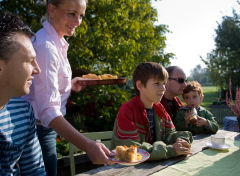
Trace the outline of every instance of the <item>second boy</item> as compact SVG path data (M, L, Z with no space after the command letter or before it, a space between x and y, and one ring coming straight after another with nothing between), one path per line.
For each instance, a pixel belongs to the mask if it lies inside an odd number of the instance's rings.
M183 91L183 98L187 105L187 106L183 107L177 112L175 120L174 119L174 124L177 130L186 130L190 131L194 134L203 133L211 133L209 134L216 133L218 130L218 126L217 122L213 116L209 111L202 107L200 105L203 100L204 97L201 85L196 81L193 81L188 83L186 88ZM197 118L196 122L192 123L189 119L190 115L188 112L189 107L190 108L196 108L197 110Z

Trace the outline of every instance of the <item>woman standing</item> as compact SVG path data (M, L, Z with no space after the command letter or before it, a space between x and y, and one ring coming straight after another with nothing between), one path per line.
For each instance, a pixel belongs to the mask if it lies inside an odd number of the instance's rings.
M75 91L80 91L81 87L76 82L81 78L77 77L71 80L72 74L70 65L67 56L68 47L69 45L63 36L73 36L75 29L82 23L82 18L85 14L86 6L86 0L48 0L47 5L47 12L48 16L47 20L43 22L43 27L36 34L36 38L33 43L37 56L37 61L42 72L34 79L30 94L28 98L34 109L36 117L38 121L38 134L43 153L43 156L46 169L48 175L57 176L56 132L67 140L75 145L80 149L86 151L91 161L96 164L109 164L108 156L110 152L103 144L87 139L76 130L64 117L66 113L66 103L71 91L71 89Z

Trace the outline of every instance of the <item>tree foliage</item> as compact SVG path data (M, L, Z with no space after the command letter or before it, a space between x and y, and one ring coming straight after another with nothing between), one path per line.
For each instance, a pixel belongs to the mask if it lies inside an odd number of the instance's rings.
M91 73L101 74L106 73L115 74L121 77L126 77L129 83L124 86L102 86L88 87L79 93L75 94L71 97L76 103L77 109L68 113L76 117L76 112L80 112L83 121L89 127L86 130L95 130L102 127L102 123L108 126L103 130L108 130L112 128L115 117L121 104L129 99L132 95L131 75L136 66L141 62L150 61L154 61L165 65L169 64L169 61L173 54L164 52L166 37L165 35L168 31L167 26L154 24L157 20L157 11L151 6L151 0L88 0L86 13L82 23L77 29L73 37L66 38L70 45L69 49L68 56L73 72L73 76L81 76L82 74ZM43 2L39 0L23 0L19 1L11 0L2 0L0 3L0 9L10 11L21 16L24 21L32 27L35 32L41 27L40 20L45 13L46 8ZM98 122L98 127L92 125ZM89 128L91 125L92 129Z
M3 0L1 1L0 2L0 11L8 11L18 15L23 19L23 21L27 23L32 29L32 30L36 32L41 26L40 20L43 15L44 15L46 10L46 6L44 2L39 0Z
M216 31L215 43L216 47L211 53L208 53L207 57L204 61L208 68L210 72L210 75L213 81L219 86L223 89L227 88L228 82L231 77L233 82L233 87L239 86L240 84L240 76L239 78L240 72L240 29L239 16L233 9L233 16L225 16L222 18L222 22L220 23L215 31Z
M189 78L187 79L189 80L193 80L197 81L203 86L208 86L212 85L211 78L210 80L209 72L207 68L202 68L201 65L197 65L192 71L191 69L191 74Z
M165 43L166 38L164 34L167 32L167 27L163 25L155 26L154 23L157 19L157 11L151 7L150 1L142 0L122 0L118 1L114 0L89 0L85 18L82 24L78 29L74 38L69 38L70 45L69 56L72 65L75 65L74 70L76 72L84 70L99 73L112 73L121 76L129 77L132 73L136 65L142 62L149 61L153 61L164 64L169 63L169 58L173 55L164 53Z

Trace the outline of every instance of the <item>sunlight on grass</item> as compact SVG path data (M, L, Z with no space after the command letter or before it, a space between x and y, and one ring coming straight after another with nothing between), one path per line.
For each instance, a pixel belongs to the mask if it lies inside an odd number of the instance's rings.
M212 105L213 102L218 101L219 93L219 89L217 87L213 86L208 86L210 87L203 87L204 100L203 101L201 105L206 108L209 109L210 105Z

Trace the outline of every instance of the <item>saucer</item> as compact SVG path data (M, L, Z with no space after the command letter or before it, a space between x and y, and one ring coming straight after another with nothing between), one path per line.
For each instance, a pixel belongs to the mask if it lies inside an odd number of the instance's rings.
M214 149L221 150L228 150L231 146L229 144L219 145L214 145L210 142L208 142L206 143L207 147Z

